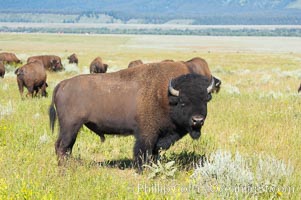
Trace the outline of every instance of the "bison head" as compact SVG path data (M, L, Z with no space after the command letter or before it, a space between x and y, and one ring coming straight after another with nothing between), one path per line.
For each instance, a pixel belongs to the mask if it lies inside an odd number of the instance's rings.
M60 60L53 59L50 61L51 65L51 69L54 71L59 71L63 69L63 67L60 61Z
M211 93L213 88L214 82L214 78L209 86L209 82L207 78L201 75L193 74L188 74L179 77L169 82L169 94L170 114L172 120L178 128L184 131L189 132L190 136L194 139L198 139L201 134L201 129L205 121L207 114L207 102L211 100Z

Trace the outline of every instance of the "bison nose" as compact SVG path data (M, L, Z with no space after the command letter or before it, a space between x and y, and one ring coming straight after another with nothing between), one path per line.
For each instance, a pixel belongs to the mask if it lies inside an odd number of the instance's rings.
M204 117L200 116L193 116L192 119L192 125L195 126L202 126L203 125L205 120Z

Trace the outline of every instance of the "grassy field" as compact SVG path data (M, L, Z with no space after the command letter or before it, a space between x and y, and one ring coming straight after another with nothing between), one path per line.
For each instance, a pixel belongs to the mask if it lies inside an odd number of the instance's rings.
M24 61L30 56L41 54L55 54L61 56L67 70L59 73L47 73L49 98L38 98L21 100L17 87L16 77L11 66L7 66L9 72L0 82L0 199L158 199L301 199L301 94L296 93L301 80L301 59L300 38L269 38L172 36L86 35L0 34L0 51L13 52ZM208 105L208 115L200 140L194 141L188 136L179 141L167 151L161 152L161 164L146 167L144 175L138 175L132 167L132 152L134 141L132 136L124 137L108 136L103 144L97 135L85 128L81 129L73 150L73 158L65 168L58 167L54 149L58 128L53 135L49 129L48 110L53 89L59 81L82 73L88 73L89 63L97 56L101 56L105 62L109 64L109 73L126 67L131 60L141 59L145 62L159 61L164 59L185 60L198 56L205 58L209 64L211 71L223 81L220 93L213 95L213 99ZM79 67L68 65L66 57L75 52L79 58ZM198 165L203 161L203 167Z

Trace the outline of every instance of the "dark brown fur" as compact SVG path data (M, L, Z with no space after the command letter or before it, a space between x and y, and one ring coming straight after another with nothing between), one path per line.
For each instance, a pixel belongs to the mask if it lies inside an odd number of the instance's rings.
M0 77L4 78L5 72L5 67L2 61L0 61Z
M68 57L69 63L70 64L74 63L78 64L78 58L76 54L74 53Z
M51 55L41 55L37 56L28 57L27 62L28 63L35 61L39 61L43 64L44 68L50 71L59 71L63 69L62 63L61 62L61 58L59 56Z
M46 88L47 86L46 80L47 78L46 72L43 65L39 61L35 61L26 64L16 70L15 73L17 76L17 81L20 93L22 98L23 98L23 91L24 85L28 90L28 94L25 96L31 96L31 97L35 96L40 92L42 96L47 96Z
M3 61L4 64L18 64L20 63L21 65L21 62L14 53L10 53L4 52L2 53L0 53L0 61Z
M90 73L106 73L108 66L107 64L103 63L101 58L99 57L96 58L91 62L90 67Z
M168 85L169 81L181 75L190 73L185 63L175 62L173 63L160 63L146 64L142 67L136 68L131 68L112 73L99 75L81 75L63 81L58 84L54 90L52 102L49 110L50 122L53 131L55 119L57 114L59 120L60 132L55 145L56 152L60 163L70 153L75 142L78 131L84 125L103 138L103 133L110 134L118 134L123 135L134 134L136 138L136 143L134 149L134 155L137 162L140 163L141 155L147 151L156 155L159 147L169 148L170 145L185 135L187 131L182 129L180 135L169 141L168 132L173 138L172 130L176 128L170 117L170 100L168 94ZM206 81L205 89L207 94L208 81L204 78ZM196 139L200 136L191 136ZM155 145L158 140L159 146ZM200 134L200 129L197 134ZM196 105L202 104L201 102ZM54 104L56 108L55 112Z
M131 61L128 65L128 69L129 68L143 64L144 63L140 60L133 60L135 61Z

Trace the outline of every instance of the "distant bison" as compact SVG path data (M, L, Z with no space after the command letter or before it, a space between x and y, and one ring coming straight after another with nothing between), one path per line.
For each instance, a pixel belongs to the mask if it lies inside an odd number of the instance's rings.
M212 75L207 62L202 58L198 57L196 57L184 62L185 64L189 69L191 73L193 73L200 74L206 76L210 81L212 77L213 78L215 83L213 92L214 91L217 92L219 92L221 84L221 81L217 78L213 76Z
M136 140L134 148L134 154L135 162L138 166L140 172L142 169L142 163L146 161L150 158L148 155L156 157L160 149L167 149L178 140L185 136L188 132L193 139L198 139L201 134L201 129L205 121L207 114L207 103L211 98L211 92L214 86L214 80L213 78L211 84L206 77L196 74L190 74L186 65L182 63L154 63L139 67L135 67L108 74L94 75L81 75L62 81L55 87L49 111L50 125L53 132L55 120L57 115L59 123L59 134L55 146L56 153L59 161L59 165L63 163L64 159L71 154L79 129L84 125L97 134L102 138L104 133L111 134L127 135L132 134L135 136Z
M107 64L103 63L101 58L99 57L96 58L91 62L90 67L90 71L91 75L93 73L106 73L108 66Z
M4 78L5 72L5 67L2 61L0 61L0 77Z
M61 62L61 58L59 56L51 55L41 55L37 56L28 57L27 62L28 63L35 61L40 61L43 65L45 69L52 71L59 71L63 69L62 63Z
M299 92L301 92L301 83L299 88L298 91Z
M166 59L164 60L160 61L162 62L176 62L174 60L170 59Z
M17 76L17 81L20 93L22 98L23 98L23 91L24 85L28 90L28 94L25 96L37 96L38 93L41 93L41 96L47 96L46 88L47 86L46 80L47 78L46 72L41 62L37 61L33 61L24 65L16 70L15 73Z
M69 60L69 64L76 63L74 64L78 64L78 58L76 54L74 53L70 55L67 59Z
M0 61L1 61L5 64L17 64L21 63L20 64L22 63L20 59L18 59L16 55L14 53L10 53L5 52L1 53L0 54Z
M128 69L129 68L143 64L144 63L140 60L133 60L135 61L131 61L128 65Z

